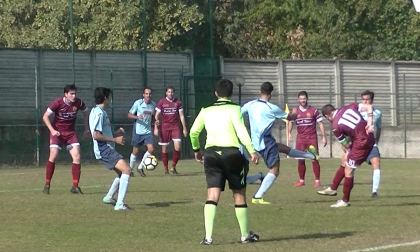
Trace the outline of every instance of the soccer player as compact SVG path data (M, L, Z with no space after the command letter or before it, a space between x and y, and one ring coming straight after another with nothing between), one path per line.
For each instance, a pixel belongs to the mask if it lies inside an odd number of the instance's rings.
M72 171L73 183L70 192L74 194L82 194L79 183L81 173L80 150L80 144L76 133L75 126L78 110L82 111L84 118L85 129L84 134L85 139L89 137L88 110L84 102L80 99L76 97L77 90L76 86L73 84L64 86L64 96L56 99L49 105L43 116L43 120L50 132L50 152L48 161L46 165L46 176L45 185L43 191L46 194L50 194L50 185L55 169L55 161L63 145L65 145L72 158ZM50 122L50 115L54 115L53 123Z
M377 190L378 192L380 181L380 153L378 148L376 148L379 152L375 154L377 155L372 156L372 159L368 160L368 164L372 165L373 170L372 181L372 197L374 198L378 197ZM380 110L373 108L373 121L375 140L375 146L377 147L381 133L382 118ZM374 96L374 92L367 90L361 93L362 103L367 104L373 104ZM363 118L367 121L368 116L366 111L359 111ZM343 158L346 160L348 151L345 148L344 150L346 154Z
M346 162L340 166L336 173L331 186L318 192L317 194L333 196L337 195L337 189L342 180L344 179L343 188L343 197L330 207L345 207L349 206L350 195L354 182L354 170L364 162L378 156L379 152L375 144L375 139L373 133L373 108L371 104L363 104L353 103L336 110L331 104L325 105L322 109L322 113L331 123L332 132L346 149L349 149ZM362 117L359 110L367 111L368 118L367 123ZM352 143L348 143L348 138L352 138Z
M123 138L124 129L120 128L112 134L110 121L105 109L110 103L112 94L110 89L102 87L97 87L94 92L94 98L96 106L90 111L89 119L90 131L92 135L94 146L93 148L96 159L101 160L102 162L108 169L113 170L117 173L117 177L114 180L107 194L103 199L103 203L108 204L115 204L114 210L118 211L131 209L124 203L124 200L128 187L131 169L120 154L115 149L115 143L117 144L124 145L124 136ZM118 190L118 197L116 201L112 198Z
M322 121L322 117L316 108L308 104L308 95L306 91L302 91L298 93L298 98L299 106L296 108L298 113L297 118L294 122L295 122L297 129L296 145L295 148L302 151L308 149L310 145L314 146L316 150L317 155L319 155L317 132L316 123L318 123L322 136L322 143L324 147L327 145L327 139L326 141L324 126ZM298 173L300 178L299 182L295 184L296 187L305 186L305 177L306 169L305 160L298 160ZM315 176L315 180L314 187L320 187L320 166L318 160L313 160L312 163L313 172ZM289 141L292 141L292 133L293 125L292 121L289 121Z
M171 86L166 87L166 97L161 99L158 103L156 107L155 121L155 125L160 127L159 143L158 144L162 146L162 160L165 170L165 174L169 174L168 167L168 153L167 147L172 139L174 146L174 151L172 161L171 172L174 174L178 174L176 168L177 163L179 159L181 146L181 133L179 127L180 120L183 128L182 132L185 138L188 133L186 126L183 110L182 104L180 100L174 97L175 89ZM158 137L158 127L155 127L154 134ZM160 115L162 116L161 122L159 119Z
M279 151L294 157L313 159L319 159L315 152L315 146L309 146L308 151L310 152L305 152L289 148L283 144L277 143L271 133L271 131L273 124L276 119L280 119L295 120L297 117L297 112L295 108L291 114L287 114L277 106L269 102L272 96L273 86L270 82L265 82L261 85L260 92L260 98L249 102L242 106L242 114L248 114L250 123L252 141L254 147L262 156L269 170L258 190L252 199L252 203L257 204L272 204L263 199L263 196L274 183L279 174L280 162Z
M152 90L147 87L143 89L143 99L136 100L129 111L128 116L129 119L135 119L133 130L132 139L131 145L133 146L131 155L130 156L130 160L131 176L134 176L133 169L135 163L139 152L139 147L142 145L146 145L147 150L144 154L140 163L137 170L143 178L146 175L144 171L144 166L143 162L148 156L153 154L154 148L153 144L154 140L152 130L152 122L154 119L156 104L155 102L151 100Z
M251 159L254 163L258 163L258 157L253 147L242 117L240 106L232 103L230 99L233 91L233 82L223 79L216 84L216 89L215 94L218 99L213 105L202 109L196 118L190 132L190 136L192 147L195 153L195 159L199 162L204 163L204 167L207 184L207 200L204 207L205 230L206 236L200 243L204 245L209 245L213 242L212 237L217 205L222 191L224 191L226 180L228 180L229 186L233 193L235 206L235 211L241 233L241 243L255 242L259 240L259 236L250 231L248 227L248 210L246 200L246 185L245 180L248 170L245 169L245 159L239 150L241 141L250 154ZM199 135L205 126L207 135L204 158L200 150Z

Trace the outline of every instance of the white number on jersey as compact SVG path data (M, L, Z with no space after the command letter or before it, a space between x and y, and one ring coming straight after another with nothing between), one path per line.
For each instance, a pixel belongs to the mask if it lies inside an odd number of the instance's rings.
M252 118L253 116L253 118L256 122L260 122L261 120L261 108L258 108L253 114Z
M359 114L354 111L350 109L347 109L342 115L338 122L338 124L342 124L352 129L354 129L356 126L361 120L361 118Z

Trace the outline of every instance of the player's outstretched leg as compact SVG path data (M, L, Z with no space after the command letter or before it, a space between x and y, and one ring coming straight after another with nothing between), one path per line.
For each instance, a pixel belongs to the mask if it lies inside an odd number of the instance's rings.
M124 202L129 182L130 174L131 170L129 166L124 160L125 159L120 159L115 166L115 170L116 169L122 173L119 180L119 185L118 196L116 204L114 208L114 210L118 211L123 210L130 210L130 209Z
M107 194L103 199L103 203L106 204L110 204L114 205L116 204L116 200L113 197L119 189L120 177L118 177L122 174L119 174L114 180Z
M262 182L264 178L264 176L262 172L259 172L259 173L252 175L247 176L246 179L246 183L249 184L253 184L258 180L260 180Z
M148 156L149 157L152 154L150 153L147 151L146 151L142 158L142 159L139 165L137 170L142 177L145 177L146 175L144 171L144 162Z

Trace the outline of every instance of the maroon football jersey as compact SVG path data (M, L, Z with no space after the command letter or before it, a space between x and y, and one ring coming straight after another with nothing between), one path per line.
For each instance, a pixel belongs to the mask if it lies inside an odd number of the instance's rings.
M375 142L375 139L373 133L367 134L365 127L367 126L367 122L363 118L359 112L359 103L353 103L343 107L335 111L332 124L332 130L334 134L340 142L344 141L347 136L351 137L354 146L364 147L371 149Z
M88 110L85 104L80 98L76 98L74 102L69 104L64 101L64 97L61 97L54 100L49 106L47 110L55 115L54 120L52 124L54 128L62 134L65 132L75 131L75 124L77 116L78 111L81 110L82 112Z
M179 123L180 119L179 115L179 111L183 110L181 101L179 99L175 98L172 100L170 100L165 97L161 99L158 103L156 107L156 111L161 112L162 118L161 123L162 127L170 128L171 127L179 127Z
M299 106L297 109L298 113L297 118L295 121L295 123L297 127L297 137L303 140L308 139L316 139L317 137L316 125L317 123L322 121L322 118L320 114L316 108L312 106L308 106L307 108L303 108Z

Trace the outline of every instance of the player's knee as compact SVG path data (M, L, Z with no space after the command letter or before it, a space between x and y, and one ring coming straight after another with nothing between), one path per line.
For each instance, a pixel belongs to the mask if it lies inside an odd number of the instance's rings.
M380 165L380 161L379 158L374 158L370 160L371 166L372 164L373 169L379 169Z
M154 148L153 145L149 146L148 144L147 149L147 150L149 153L153 153L154 152Z

